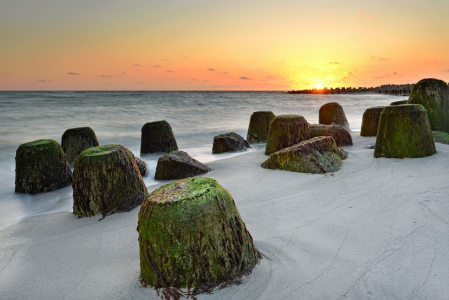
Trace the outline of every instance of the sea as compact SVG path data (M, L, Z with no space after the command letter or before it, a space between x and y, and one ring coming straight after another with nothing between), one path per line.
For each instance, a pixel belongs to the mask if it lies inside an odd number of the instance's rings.
M147 163L149 171L144 180L150 192L162 182L153 179L158 159L163 153L144 155L140 154L141 128L145 123L161 120L165 120L171 124L179 148L194 158L204 163L228 158L264 148L265 144L255 144L251 150L222 154L212 154L213 137L222 133L235 132L246 138L250 117L254 111L272 111L275 115L288 114L297 114L303 116L310 123L318 123L318 111L322 105L331 102L338 102L343 107L353 132L360 131L363 112L369 107L389 105L392 101L405 100L406 97L370 93L327 95L297 95L274 92L180 91L101 91L94 92L40 91L38 92L0 92L0 230L25 218L46 214L72 211L73 202L71 186L54 191L32 195L15 193L15 153L20 144L40 139L53 139L60 143L64 131L69 128L89 126L95 131L100 145L109 144L121 144Z

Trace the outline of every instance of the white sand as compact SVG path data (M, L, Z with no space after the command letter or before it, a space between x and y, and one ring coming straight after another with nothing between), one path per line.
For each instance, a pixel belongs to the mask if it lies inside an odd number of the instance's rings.
M234 197L241 215L264 259L240 286L234 286L198 298L203 299L421 299L449 299L449 145L436 144L438 153L431 157L415 159L374 159L372 150L364 148L375 138L363 138L353 134L355 146L344 148L350 153L342 169L332 175L311 175L261 168L260 164L267 158L262 150L209 164L214 170L210 176L216 178ZM136 228L139 207L131 212L109 216L100 222L98 217L78 219L68 212L26 219L0 232L0 299L159 299L153 289L139 287L139 253Z

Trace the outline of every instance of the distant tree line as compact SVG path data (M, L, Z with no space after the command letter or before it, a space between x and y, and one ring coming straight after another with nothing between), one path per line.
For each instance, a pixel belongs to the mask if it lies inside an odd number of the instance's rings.
M394 95L409 95L414 85L415 84L404 84L400 85L392 84L383 85L376 87L357 87L359 88L351 87L345 87L331 88L329 89L325 87L321 89L316 89L294 90L286 92L289 94L340 94L363 93L380 93Z

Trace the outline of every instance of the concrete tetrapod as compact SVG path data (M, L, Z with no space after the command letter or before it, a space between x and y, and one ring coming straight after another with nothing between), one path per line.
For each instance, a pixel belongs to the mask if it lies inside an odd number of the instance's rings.
M55 141L51 139L43 139L21 144L16 151L16 155L15 192L20 193L29 193L33 194L41 192L45 192L65 187L71 184L73 179L71 169L66 157L61 146Z
M427 113L426 109L421 105L406 104L397 106L389 106L385 107L381 114L378 129L374 154L374 157L401 158L413 158L430 156L436 153L435 145Z
M104 217L113 213L130 211L144 201L147 191L133 154L127 149L120 145L110 144L87 149L81 153L75 163L74 170L73 193L74 204L73 205L73 213L81 217L93 216L101 213Z
M363 136L376 136L377 134L378 126L380 118L380 116L385 106L379 106L377 107L373 107L366 109L363 115L360 135Z
M321 136L329 136L333 137L338 146L353 146L352 138L349 132L343 127L339 125L333 125L313 124L309 124L310 138Z
M73 165L76 159L80 153L89 148L99 146L97 138L94 131L89 127L81 127L75 128L67 129L62 136L61 145L68 160L69 164Z
M269 128L270 123L275 116L273 112L269 111L257 111L252 114L250 120L247 137L247 140L249 143L266 142L267 140Z
M337 103L334 102L325 104L320 108L319 113L319 124L330 125L338 125L342 126L349 132L351 132L351 130L343 109L341 105Z
M318 174L337 171L341 169L342 165L342 159L346 159L347 155L345 151L338 147L334 139L329 136L319 136L302 142L287 148L282 149L270 155L270 156L261 166L268 169L277 169L303 173L309 173Z
M178 150L177 142L173 133L172 128L168 122L164 120L160 121L146 123L142 128L141 131L141 153L168 152Z
M194 295L210 291L221 284L238 279L242 276L249 274L260 259L260 254L254 245L253 240L245 225L229 192L225 189L214 179L205 177L191 177L185 179L169 183L155 190L147 197L142 205L139 213L137 230L139 234L141 278L143 284L158 288L195 289L190 293Z
M269 155L281 149L294 145L310 138L310 133L308 124L305 118L301 116L297 115L279 115L272 120L270 124L266 147L265 154Z
M432 130L449 132L449 86L444 81L435 79L423 79L413 86L407 104L422 104L427 111Z

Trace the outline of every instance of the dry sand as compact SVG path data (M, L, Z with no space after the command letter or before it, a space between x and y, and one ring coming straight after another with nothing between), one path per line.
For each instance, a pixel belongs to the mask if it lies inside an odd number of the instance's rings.
M437 144L437 155L416 159L374 159L372 149L365 148L376 138L363 138L354 133L354 147L344 147L350 153L341 170L333 174L313 175L263 169L259 165L267 158L261 150L209 164L214 170L209 176L217 179L233 196L243 219L264 259L241 284L198 297L200 299L449 299L449 145ZM139 208L129 212L110 216L98 223L99 217L78 219L68 212L29 218L0 231L0 299L160 299L152 288L141 288L139 281L139 253L136 228Z

